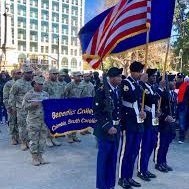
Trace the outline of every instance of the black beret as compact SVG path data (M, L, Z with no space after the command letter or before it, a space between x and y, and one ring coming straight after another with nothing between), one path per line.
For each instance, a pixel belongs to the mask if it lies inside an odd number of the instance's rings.
M140 72L144 69L144 65L142 63L135 61L130 65L130 71L133 72Z
M171 82L175 80L176 75L170 74L166 76L168 77L167 78L169 82Z
M109 69L107 73L107 76L111 77L115 77L122 74L123 70L123 68L122 68L113 67Z
M178 73L177 76L177 78L184 78L186 76L182 73Z
M150 69L150 68L146 70L146 72L148 75L148 77L150 77L157 73L157 69Z

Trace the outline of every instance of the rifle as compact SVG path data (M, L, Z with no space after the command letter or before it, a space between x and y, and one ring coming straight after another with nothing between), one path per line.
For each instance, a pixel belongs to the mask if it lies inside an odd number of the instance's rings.
M168 95L168 99L169 107L170 116L173 116L171 105L170 96L169 94L170 90L168 78L168 77L167 73L165 76L166 86L166 91Z
M108 81L107 80L107 75L104 70L103 79L103 83L105 94L105 106L104 110L108 113L108 117L112 120L112 115L114 107L115 109L114 105L113 100L110 94Z

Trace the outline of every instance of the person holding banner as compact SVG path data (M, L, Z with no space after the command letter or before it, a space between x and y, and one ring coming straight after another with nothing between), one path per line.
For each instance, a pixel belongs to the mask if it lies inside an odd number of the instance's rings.
M51 68L49 71L49 80L47 81L45 81L43 89L45 91L49 94L49 98L52 99L57 99L59 98L58 89L59 91L58 82L58 77L59 71L55 68ZM49 132L46 140L47 146L51 147L56 146L60 146L61 144L58 140L50 135L50 134Z
M64 94L64 98L81 98L82 96L83 90L83 86L81 84L81 76L82 76L81 72L77 71L78 72L72 72L72 75L73 81L72 81L65 86ZM68 143L78 142L82 142L81 141L77 136L76 131L72 131L71 133L67 135L68 137Z
M22 105L25 111L27 111L27 120L26 118L27 123L27 127L29 139L30 140L29 144L29 148L32 155L32 163L34 166L38 166L41 164L45 164L48 162L43 159L42 155L43 155L46 144L47 128L44 122L43 109L42 105L42 101L49 98L49 94L42 90L43 88L44 78L39 76L35 76L33 79L32 83L33 89L26 93L23 100Z
M81 81L81 84L83 88L82 97L82 98L85 97L94 97L95 93L94 85L90 82L92 76L91 73L84 73L83 76L83 81ZM86 129L80 132L80 134L84 135L87 134L91 134L90 129L89 127L88 129Z
M122 135L121 140L122 140L120 156L119 163L120 163L119 168L119 179L118 183L122 188L130 189L132 186L140 188L141 184L132 179L135 161L139 151L141 141L143 134L144 128L143 123L146 116L145 112L141 109L143 91L139 83L140 78L141 78L144 67L142 63L135 61L130 65L130 69L131 75L126 79L122 81L121 89L123 102L122 100L123 107L122 110L122 117L121 121L122 127ZM144 77L145 81L146 83L146 78Z
M114 189L115 185L116 177L116 166L120 132L121 105L121 99L119 87L118 87L121 83L122 77L121 79L123 69L118 68L114 67L109 69L107 73L108 79L107 83L106 83L96 91L94 98L93 109L95 117L97 120L96 126L94 129L94 134L97 138L98 146L97 165L96 188L101 189Z

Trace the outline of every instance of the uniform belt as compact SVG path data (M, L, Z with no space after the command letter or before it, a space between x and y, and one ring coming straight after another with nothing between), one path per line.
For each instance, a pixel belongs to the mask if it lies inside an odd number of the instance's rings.
M126 101L122 101L123 106L130 108L134 108L133 103L128 102Z
M113 120L113 125L116 126L120 124L120 120Z
M145 106L145 110L149 112L152 112L152 108L146 105Z

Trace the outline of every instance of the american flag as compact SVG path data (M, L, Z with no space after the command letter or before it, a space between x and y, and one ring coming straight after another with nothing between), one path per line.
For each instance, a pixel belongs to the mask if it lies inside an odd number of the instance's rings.
M91 66L91 67L95 69L99 67L103 59L108 56L118 43L125 39L139 34L145 32L150 28L151 16L151 0L120 0L119 3L114 6L109 13L102 22L92 38L83 56L84 60L86 60Z

